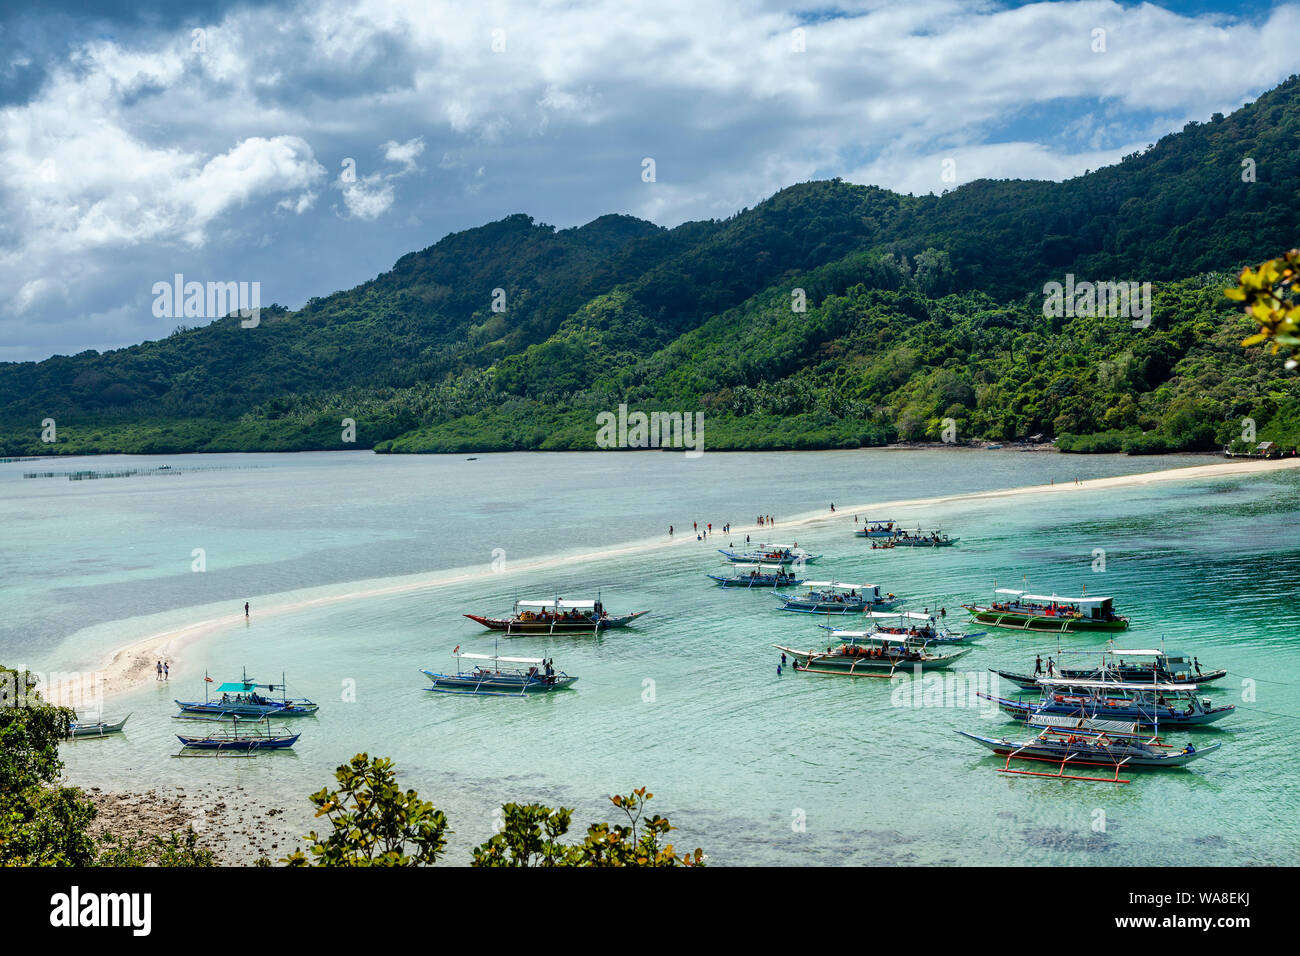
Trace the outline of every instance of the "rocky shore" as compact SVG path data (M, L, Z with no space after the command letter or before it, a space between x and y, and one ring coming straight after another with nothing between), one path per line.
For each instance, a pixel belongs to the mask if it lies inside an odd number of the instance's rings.
M199 845L214 852L217 866L251 866L263 855L274 864L294 850L306 846L301 837L312 828L310 805L306 805L303 813L291 814L241 787L196 786L192 787L160 787L131 792L106 791L94 786L84 791L98 812L89 830L94 838L108 833L121 840L134 838L143 844L153 836L165 836L172 831L183 834L189 825L199 834Z

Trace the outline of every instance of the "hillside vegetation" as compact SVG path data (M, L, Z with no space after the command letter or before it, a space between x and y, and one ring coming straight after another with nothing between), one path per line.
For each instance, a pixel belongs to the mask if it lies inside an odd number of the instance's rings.
M0 365L0 455L375 448L386 453L595 448L597 413L618 408L705 413L705 445L712 449L857 447L899 440L936 440L950 418L960 440L1014 440L1041 433L1072 451L1209 449L1241 438L1249 418L1260 438L1300 445L1300 390L1278 356L1240 345L1255 327L1222 294L1240 267L1276 256L1300 236L1300 79L1293 78L1248 107L1189 126L1122 162L1065 182L978 181L939 196L907 196L837 180L798 184L728 219L661 228L628 216L608 215L579 228L558 230L518 215L449 236L358 287L312 300L295 312L271 306L251 330L233 316L124 349ZM1127 316L1045 316L1044 284L1083 280L1152 283L1151 322L1137 329ZM57 421L57 442L40 441L46 418ZM355 444L345 442L344 418L355 420Z

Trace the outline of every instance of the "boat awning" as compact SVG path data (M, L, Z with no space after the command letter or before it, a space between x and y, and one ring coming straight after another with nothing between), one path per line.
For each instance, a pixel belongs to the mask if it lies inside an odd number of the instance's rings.
M1005 588L1001 588L999 589L995 589L994 593L1002 595L1014 596L1018 597L1024 595L1025 591Z
M595 608L596 601L555 600L535 600L531 601L517 601L517 607L524 608L556 609L567 610L591 610Z
M857 631L831 631L832 640L836 638L848 641L865 641L884 644L904 644L914 641L913 637L906 635L890 635L877 632Z
M747 563L733 563L729 566L737 571L754 571L775 573L784 571L784 566L779 564Z
M544 663L543 659L520 658L462 652L458 656L462 658L500 662L524 664L540 665Z
M1165 656L1165 652L1157 650L1147 649L1112 649L1106 652L1112 655L1123 655L1131 657L1160 657Z
M802 581L799 586L814 588L830 588L850 590L873 591L876 589L876 585L866 584L858 584L828 581Z
M1026 601L1084 606L1096 606L1110 602L1114 599L1110 597L1079 597L1075 598L1052 595L1038 595L1021 593L1022 600Z
M1188 684L1109 681L1090 679L1040 678L1038 683L1044 686L1092 689L1116 689L1173 692L1193 692L1201 689L1196 685Z
M1066 715L1031 714L1028 722L1032 726L1068 728L1131 734L1137 733L1139 725L1135 722L1090 718L1082 718Z
M259 685L252 682L225 682L215 689L217 693L252 693Z

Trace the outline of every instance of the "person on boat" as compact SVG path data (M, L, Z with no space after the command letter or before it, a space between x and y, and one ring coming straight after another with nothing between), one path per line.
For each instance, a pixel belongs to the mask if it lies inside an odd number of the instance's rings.
M1202 676L1202 671L1199 662L1198 658L1194 657L1193 661L1193 665L1196 671L1197 677Z
M1047 673L1049 677L1055 677L1055 667L1053 659L1049 656L1047 664Z
M1036 656L1034 675L1036 677L1041 676L1043 672L1043 664L1041 654Z

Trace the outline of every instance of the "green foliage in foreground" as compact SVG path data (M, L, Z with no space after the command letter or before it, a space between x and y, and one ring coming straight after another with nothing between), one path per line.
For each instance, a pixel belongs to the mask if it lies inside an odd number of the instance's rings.
M0 666L0 866L212 866L213 854L199 847L192 827L186 834L153 835L142 844L136 839L120 842L109 836L98 842L88 834L97 810L79 789L61 785L63 765L57 750L75 716L71 709L53 706L41 698L35 676Z
M300 850L281 860L291 866L408 867L434 863L445 847L448 825L444 814L412 790L403 792L396 784L396 772L390 759L380 757L372 761L363 752L335 770L339 789L324 788L309 799L317 808L317 817L326 816L332 828L326 835L313 831L308 835L310 858Z
M396 772L390 759L359 754L336 770L338 789L325 788L310 798L320 816L327 816L332 828L324 835L314 831L307 836L308 854L297 851L280 861L292 866L415 866L433 864L445 849L449 829L445 815L411 789L404 792L396 785ZM642 788L628 795L614 795L610 801L624 813L625 824L593 824L582 843L563 844L571 822L572 809L510 803L504 806L501 830L473 851L473 866L498 867L567 866L655 866L703 865L702 850L678 857L665 837L672 828L668 820L656 815L644 820L645 804L654 796Z

